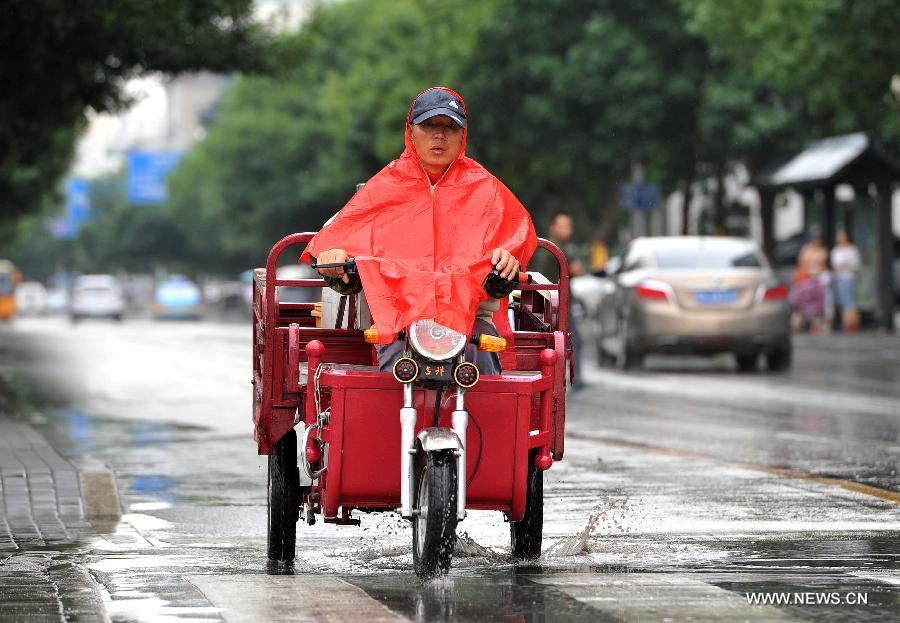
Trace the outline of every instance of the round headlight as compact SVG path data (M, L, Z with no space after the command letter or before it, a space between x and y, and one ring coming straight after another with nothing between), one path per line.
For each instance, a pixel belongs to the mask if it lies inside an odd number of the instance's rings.
M438 361L450 359L462 351L466 344L467 340L465 335L442 325L430 319L416 321L410 326L409 334L412 345L416 352L428 359Z

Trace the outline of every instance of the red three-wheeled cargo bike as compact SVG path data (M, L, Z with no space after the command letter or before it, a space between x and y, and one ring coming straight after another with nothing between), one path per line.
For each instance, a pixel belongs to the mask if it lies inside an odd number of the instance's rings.
M424 318L397 338L405 341L404 354L388 372L379 372L364 297L360 294L337 295L319 278L281 280L275 276L279 258L286 249L309 243L314 233L289 234L273 246L264 269L254 270L253 319L253 417L259 453L268 455L268 556L270 573L292 571L299 518L312 525L319 514L328 523L358 525L352 511L397 511L412 522L414 571L422 578L446 572L450 566L457 523L465 518L467 509L502 510L510 524L512 556L526 559L540 556L543 518L543 472L563 456L567 363L570 379L575 375L568 329L568 264L558 246L541 239L538 244L559 261L559 284L533 272L519 281L508 305L513 339L501 340L487 336L465 336ZM502 375L482 375L464 353L471 342L486 350L501 351ZM284 288L309 288L321 302L289 302L278 300Z

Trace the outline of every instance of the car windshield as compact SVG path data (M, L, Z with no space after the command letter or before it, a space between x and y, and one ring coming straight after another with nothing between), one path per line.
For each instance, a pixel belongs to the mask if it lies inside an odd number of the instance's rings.
M657 265L660 269L713 269L736 268L761 268L760 259L754 248L746 246L728 246L716 245L714 246L684 247L664 247L658 248L654 251Z

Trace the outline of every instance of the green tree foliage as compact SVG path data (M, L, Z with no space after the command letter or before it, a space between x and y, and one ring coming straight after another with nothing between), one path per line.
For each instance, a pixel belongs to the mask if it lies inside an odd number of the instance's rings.
M54 0L7 0L0 14L0 82L3 86L3 96L0 100L0 224L36 209L55 187L69 164L75 139L83 124L87 108L100 112L114 110L123 105L121 90L124 80L142 72L159 71L170 73L201 69L225 71L259 66L254 26L248 21L252 0L102 0L61 2Z
M271 245L286 232L318 229L353 194L357 183L363 182L402 152L405 112L415 94L434 84L458 86L480 25L490 21L493 2L469 3L466 7L429 0L373 0L319 6L299 33L283 40L277 51L279 70L275 75L240 78L226 97L217 119L204 142L191 152L171 177L171 210L188 234L195 254L213 263L245 266L260 262Z
M503 14L482 35L478 48L471 56L468 94L478 108L474 113L485 162L519 191L532 210L546 213L556 207L596 217L604 208L617 205L617 184L630 178L633 164L676 164L682 160L693 161L705 50L703 42L682 29L679 5L672 1L595 0L578 2L560 0L529 0L505 3Z
M187 245L184 230L165 210L157 206L132 206L127 203L125 191L125 180L123 175L112 175L95 180L91 185L90 198L92 209L92 219L83 225L73 248L73 268L84 272L124 270L138 272L147 272L156 265L163 265L176 270L187 269L191 259L185 256Z
M813 138L862 128L900 145L896 74L900 65L900 14L889 0L749 0L738 2L696 0L463 0L450 4L429 0L349 0L318 4L300 30L265 48L267 74L240 77L224 98L204 140L188 154L170 179L170 203L160 209L126 207L112 180L97 188L100 211L70 252L84 266L109 263L125 268L131 258L168 263L194 261L198 268L231 273L261 262L272 243L286 232L315 229L345 203L356 187L401 152L405 109L414 95L427 86L444 84L461 90L470 108L469 152L509 185L541 223L554 208L574 211L590 236L605 235L621 215L616 186L629 178L636 163L665 191L696 186L691 182L722 179L737 162L753 171ZM71 17L13 34L9 50L23 49L21 60L2 64L4 83L25 81L13 64L38 68L36 83L0 103L0 192L6 205L24 206L48 187L63 168L85 106L106 109L117 107L120 79L145 68L176 71L198 65L222 68L260 64L252 52L252 32L240 16L250 0L139 3L104 0ZM12 15L42 24L26 7L50 6L46 0L28 3L14 0ZM99 40L84 42L73 34L88 28L100 33ZM39 98L41 85L60 75L66 77ZM33 128L34 142L8 142ZM52 43L28 50L23 40L33 38ZM73 59L48 53L74 45ZM34 114L13 114L38 100Z
M863 130L895 143L900 142L900 103L897 92L890 89L900 73L900 12L895 0L743 0L739 2L722 2L715 0L682 0L689 15L689 28L709 40L714 56L729 62L731 73L757 85L764 85L789 109L796 113L798 122L808 137Z

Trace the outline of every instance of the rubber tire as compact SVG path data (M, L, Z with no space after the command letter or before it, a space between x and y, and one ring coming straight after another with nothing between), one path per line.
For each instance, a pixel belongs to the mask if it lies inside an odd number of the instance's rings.
M527 487L525 513L522 520L518 522L510 522L511 553L515 559L524 560L533 560L539 558L541 554L543 519L543 471L537 469L533 464L529 463L527 479Z
M614 367L616 362L616 358L605 350L602 343L602 338L597 338L597 362L600 367Z
M273 453L268 458L268 517L267 532L269 571L275 573L290 572L295 556L297 522L299 517L299 473L297 463L297 438L295 430L291 429L283 438L276 443Z
M792 350L791 346L786 348L781 348L766 354L766 361L769 372L782 372L788 370L792 364Z
M619 351L615 356L615 367L622 371L634 370L642 367L644 358L644 353L636 349L629 346L629 335L628 320L620 324L620 346Z
M735 356L737 363L737 368L740 373L751 373L757 371L757 364L758 356L755 352L754 354L736 354Z
M448 451L428 452L424 464L418 469L414 498L416 510L421 509L423 500L419 498L427 495L427 516L425 520L425 532L421 549L419 547L420 517L416 516L413 521L413 560L415 573L421 579L426 580L439 575L444 575L449 571L456 540L457 512L456 504L457 496L456 461L452 452ZM428 488L423 488L427 481Z
M622 371L629 371L638 369L643 366L644 358L644 353L633 348L629 348L626 340L625 344L615 358L615 367Z

